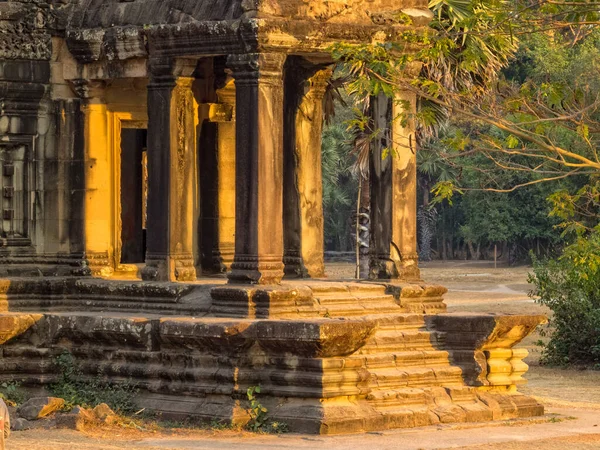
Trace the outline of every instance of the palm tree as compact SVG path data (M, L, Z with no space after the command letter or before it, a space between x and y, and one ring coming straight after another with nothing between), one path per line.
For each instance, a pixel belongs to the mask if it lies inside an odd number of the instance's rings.
M431 140L421 148L417 155L419 185L422 191L422 199L418 209L419 243L419 258L423 261L430 261L432 258L432 242L434 237L438 219L438 211L435 206L430 204L431 189L436 183L446 181L451 181L455 180L458 174L458 170L441 157L435 145L440 143L440 140ZM442 252L445 252L445 241L442 245Z
M353 213L357 189L357 183L351 169L353 160L350 156L352 150L351 137L341 122L337 122L325 127L323 135L322 154L323 178L323 198L325 222L325 242L328 249L340 251L350 251L353 246L350 238L353 232L351 219Z

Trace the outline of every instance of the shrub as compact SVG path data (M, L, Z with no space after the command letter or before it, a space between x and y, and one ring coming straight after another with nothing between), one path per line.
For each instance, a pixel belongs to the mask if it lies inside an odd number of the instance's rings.
M94 407L104 402L117 413L129 413L135 410L135 398L138 392L137 386L130 381L117 383L104 380L100 372L95 378L89 379L83 376L72 355L67 351L55 358L54 362L60 372L60 379L49 387L52 394L65 400L67 408L77 405L88 407Z
M542 363L553 365L580 364L600 364L600 231L578 240L567 248L560 258L541 262L534 259L534 272L528 280L536 286L531 294L540 303L550 308L554 313L549 325L552 330L549 341L545 346L542 355Z
M27 395L25 391L21 388L21 384L16 381L8 381L0 383L0 397L10 406L17 406L25 402Z

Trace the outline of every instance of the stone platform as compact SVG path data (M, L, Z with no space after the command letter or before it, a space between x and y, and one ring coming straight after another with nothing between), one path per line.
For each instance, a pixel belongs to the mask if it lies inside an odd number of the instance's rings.
M521 316L478 314L446 314L443 299L445 288L420 284L347 283L337 282L297 282L274 287L237 287L229 285L148 283L93 280L19 280L7 280L1 284L6 312L0 314L0 380L19 379L27 386L44 386L59 376L52 360L66 350L72 353L85 375L94 378L99 372L114 380L132 380L140 386L139 406L161 411L165 416L179 419L188 417L244 423L249 420L245 395L248 387L261 385L259 400L268 410L270 419L287 423L292 431L331 434L420 426L438 423L485 421L541 415L544 411L540 403L516 391L528 366L523 361L528 351L513 348L546 319L541 316Z

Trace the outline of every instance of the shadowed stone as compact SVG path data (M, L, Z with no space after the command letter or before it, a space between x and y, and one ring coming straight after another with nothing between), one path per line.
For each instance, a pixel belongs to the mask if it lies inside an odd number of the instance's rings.
M37 398L32 398L21 405L17 410L17 414L21 417L27 420L34 420L43 418L59 410L63 407L65 402L64 399L51 397L41 397Z
M80 431L84 431L87 425L98 423L98 420L95 416L92 411L86 409L79 406L74 407L69 413L59 415L56 419L56 427L62 429L70 429Z
M27 420L23 418L15 418L17 419L11 420L11 430L16 431L22 431L27 430L32 428L32 424Z

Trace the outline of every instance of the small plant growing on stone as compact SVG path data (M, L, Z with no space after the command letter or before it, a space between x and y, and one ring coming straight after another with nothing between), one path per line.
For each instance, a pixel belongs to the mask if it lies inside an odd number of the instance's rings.
M260 385L247 388L247 397L250 404L248 411L251 418L246 427L249 431L279 434L288 432L288 425L282 422L272 421L268 419L268 409L261 404L256 395L261 393Z
M267 419L268 409L262 406L255 394L261 394L261 390L260 386L254 386L247 389L247 397L250 404L248 411L251 418L247 425L247 428L255 432L259 431L265 426Z
M283 422L271 421L266 426L264 430L268 433L277 434L288 433L289 429L287 424Z

